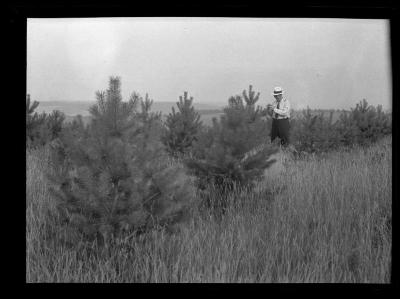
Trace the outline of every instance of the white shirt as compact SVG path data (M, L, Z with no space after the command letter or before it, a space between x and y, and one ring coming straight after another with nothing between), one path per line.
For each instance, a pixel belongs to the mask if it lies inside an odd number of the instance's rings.
M272 104L274 109L273 108L273 113L272 117L278 119L289 118L290 116L290 104L288 100L284 98L282 98L279 104L279 109L277 108L278 104L278 102L277 100ZM277 115L274 114L276 113Z

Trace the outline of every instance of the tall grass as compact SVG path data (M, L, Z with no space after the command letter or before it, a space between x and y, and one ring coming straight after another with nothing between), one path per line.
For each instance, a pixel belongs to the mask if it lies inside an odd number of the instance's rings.
M337 151L323 158L313 157L301 160L287 159L283 171L274 177L269 176L252 191L239 191L231 196L234 203L222 217L216 217L212 211L196 211L191 219L175 233L157 231L148 235L116 241L109 251L97 251L89 244L80 243L71 248L63 245L58 241L61 234L57 229L57 220L49 217L47 211L55 208L48 192L43 172L47 165L46 150L27 152L27 216L26 244L27 282L334 282L389 283L391 268L391 238L392 160L391 137L386 139L368 148L357 148L349 152Z

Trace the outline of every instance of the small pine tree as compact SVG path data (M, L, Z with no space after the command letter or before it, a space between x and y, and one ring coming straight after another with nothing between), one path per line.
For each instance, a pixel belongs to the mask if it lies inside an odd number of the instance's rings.
M200 114L196 111L192 105L193 101L193 97L188 98L188 93L184 91L184 96L179 96L179 102L177 102L178 111L176 112L174 107L172 107L172 113L169 114L165 122L165 127L162 139L167 151L173 156L176 157L183 155L189 151L193 143L197 139L197 135L202 125L200 118Z
M193 156L185 161L187 165L197 178L198 187L202 190L208 189L210 185L215 186L223 194L233 190L234 186L251 187L255 180L262 178L265 169L269 167L276 160L269 160L270 155L278 151L269 142L268 133L265 120L262 117L261 109L255 107L259 94L255 97L250 85L248 98L243 91L243 98L240 96L231 97L219 121L214 117L212 127L203 130L198 139L194 144L193 152ZM262 145L261 149L250 155L248 153Z
M34 110L39 106L39 102L35 101L31 104L30 96L28 93L26 100L26 143L27 147L35 147L42 146L57 138L61 132L65 118L65 116L61 111L55 110L49 115L43 112L39 114Z
M29 93L26 97L26 142L28 147L36 146L43 133L42 132L42 127L46 119L45 113L39 114L34 110L38 107L39 103L40 102L34 101L32 104Z
M339 130L343 136L343 143L347 145L354 144L360 144L364 145L376 141L380 138L391 133L391 123L390 118L387 114L383 112L381 104L376 108L368 104L368 102L364 99L355 105L356 107L352 109L350 113L344 114L341 116Z
M250 107L250 106L254 106L259 99L260 93L259 91L256 95L255 93L252 89L252 85L249 85L249 89L248 94L247 94L246 90L243 90L242 94L247 106Z
M111 77L109 81L109 89L106 91L96 91L97 104L89 108L89 111L92 117L92 126L97 128L98 132L102 132L106 136L117 137L121 137L123 133L135 125L134 112L136 109L140 98L135 94L132 95L128 102L123 102L121 92L120 81L120 77Z
M49 133L49 139L52 140L58 138L61 132L63 127L63 123L65 119L65 115L61 111L55 110L51 113L51 114L47 116L46 121L46 127Z
M318 153L326 152L337 148L340 144L340 137L337 131L337 124L333 122L333 111L331 111L328 118L324 116L324 112L322 111L316 113L312 113L309 107L305 110L303 110L302 116L296 119L291 119L291 139L297 152Z
M340 146L344 146L348 147L358 144L365 145L375 141L382 137L391 133L391 123L390 116L382 111L382 106L374 107L369 105L365 99L359 103L350 111L342 111L337 121L333 123L333 111L331 111L328 118L324 116L322 111L318 114L312 113L310 109L304 110L301 118L291 120L291 129L292 140L298 152L317 153L325 152L336 149Z
M120 91L120 78L111 77L108 90L104 92L97 92L97 104L89 108L93 120L86 128L77 123L63 134L61 150L53 152L57 158L59 152L63 152L64 159L52 159L58 164L50 178L53 183L52 193L57 200L60 215L71 228L86 240L96 239L108 244L111 237L119 236L125 232L148 230L160 225L171 225L180 219L189 208L192 197L190 178L185 174L181 165L177 163L170 163L164 153L158 134L162 125L158 114L150 113L151 101L148 97L144 100L137 94L132 95L129 102L122 102ZM139 113L136 108L140 101L142 109Z
M352 146L358 143L359 135L359 129L355 121L353 120L351 112L345 111L343 110L339 118L338 125L338 131L340 134L340 143L347 147Z

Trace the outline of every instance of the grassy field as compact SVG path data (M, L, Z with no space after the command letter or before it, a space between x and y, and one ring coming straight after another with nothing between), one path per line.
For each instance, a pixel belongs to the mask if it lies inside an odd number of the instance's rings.
M242 191L231 196L234 203L223 217L215 217L211 211L195 211L193 216L174 233L160 231L138 238L121 240L107 251L96 252L90 244L77 244L73 249L62 246L51 232L56 232L56 221L48 217L48 211L54 208L43 173L47 166L47 154L44 150L27 152L26 237L26 282L332 282L389 283L391 270L392 164L391 138L387 138L369 148L357 148L349 152L341 151L335 152L322 159L311 156L302 160L295 160L285 153L279 153L277 162L252 192Z

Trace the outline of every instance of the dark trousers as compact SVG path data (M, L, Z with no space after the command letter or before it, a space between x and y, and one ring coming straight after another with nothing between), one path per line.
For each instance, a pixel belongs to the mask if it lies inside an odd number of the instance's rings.
M289 119L287 118L285 119L273 119L272 121L271 136L271 143L276 137L280 137L280 141L283 146L287 146L289 143Z

